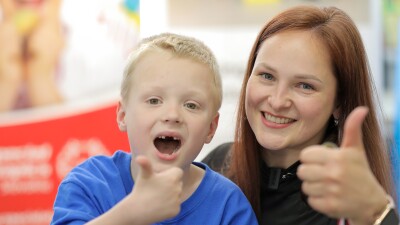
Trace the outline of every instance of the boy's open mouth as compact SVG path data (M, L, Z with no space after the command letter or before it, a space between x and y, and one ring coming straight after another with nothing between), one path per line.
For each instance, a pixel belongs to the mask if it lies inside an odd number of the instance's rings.
M159 136L154 140L154 144L158 151L163 154L170 155L178 151L181 146L181 141L179 138L168 136Z

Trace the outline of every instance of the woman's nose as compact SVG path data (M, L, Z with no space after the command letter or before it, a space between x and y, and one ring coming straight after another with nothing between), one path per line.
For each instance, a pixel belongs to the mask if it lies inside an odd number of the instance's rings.
M278 87L269 95L267 99L268 103L273 109L277 110L290 107L291 105L291 100L288 89L283 87Z

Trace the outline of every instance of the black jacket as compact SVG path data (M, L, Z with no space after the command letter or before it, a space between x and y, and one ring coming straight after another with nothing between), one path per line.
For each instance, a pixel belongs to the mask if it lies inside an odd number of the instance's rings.
M261 207L262 213L261 218L259 218L260 225L337 225L338 221L335 219L330 218L313 210L307 203L307 198L301 191L301 181L296 175L297 169L301 162L297 162L287 169L279 168L271 168L264 164L261 165ZM212 150L202 161L219 173L224 166L225 160L230 151L232 143L225 143Z

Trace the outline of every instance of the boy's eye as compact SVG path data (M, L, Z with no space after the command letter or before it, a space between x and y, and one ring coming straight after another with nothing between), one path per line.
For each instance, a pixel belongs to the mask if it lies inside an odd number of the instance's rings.
M160 103L161 101L160 100L156 98L151 98L153 99L149 99L148 102L150 104L155 105Z
M270 74L268 73L264 73L260 74L260 76L267 80L273 80L274 77Z
M190 109L196 109L197 107L198 106L194 103L185 103L185 106Z

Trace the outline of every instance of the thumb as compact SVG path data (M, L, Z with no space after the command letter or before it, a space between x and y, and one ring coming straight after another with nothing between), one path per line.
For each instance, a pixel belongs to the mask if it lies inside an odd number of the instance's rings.
M152 176L153 172L152 170L152 166L150 162L147 157L143 156L137 156L136 159L137 164L140 166L140 171L139 169L138 177L144 178L148 178Z
M368 109L369 108L362 106L356 108L350 113L345 122L344 129L343 140L341 146L342 147L359 147L363 150L363 144L362 123L364 122L365 118L368 113Z

